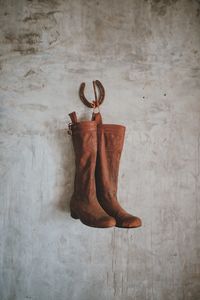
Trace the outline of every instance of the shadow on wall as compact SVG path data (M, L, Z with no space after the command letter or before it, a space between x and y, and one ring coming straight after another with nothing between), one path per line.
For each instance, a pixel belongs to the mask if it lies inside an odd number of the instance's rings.
M69 204L71 196L73 191L73 187L75 168L75 163L72 143L71 138L72 137L68 135L67 130L68 129L57 129L54 138L54 143L56 143L56 149L60 152L56 154L59 158L58 165L56 171L56 183L57 191L56 195L57 199L56 204L57 209L63 212L69 212Z

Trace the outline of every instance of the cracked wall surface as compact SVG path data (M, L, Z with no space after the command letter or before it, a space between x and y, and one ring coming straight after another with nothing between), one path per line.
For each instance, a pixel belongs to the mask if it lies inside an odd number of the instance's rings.
M7 300L101 300L200 300L200 215L199 211L200 191L200 1L190 0L114 0L69 0L9 0L0 2L0 72L1 130L0 256L0 300ZM76 110L81 120L90 118L92 112L81 103L78 96L78 89L81 82L86 81L86 96L92 100L92 83L93 79L99 79L105 87L106 97L101 109L104 121L126 125L126 138L120 168L118 196L123 207L142 218L144 227L136 230L114 228L101 230L87 227L69 216L69 201L73 190L74 168L74 157L71 140L67 133L65 123L69 121L68 113Z

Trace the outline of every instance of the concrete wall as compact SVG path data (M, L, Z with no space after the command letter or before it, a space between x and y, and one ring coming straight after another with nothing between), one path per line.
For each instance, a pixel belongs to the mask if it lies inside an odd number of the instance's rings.
M200 184L200 1L190 0L135 0L103 0L93 1L35 0L1 1L0 17L1 73L1 166L0 237L0 300L7 300L101 300L195 300L200 299L200 216L199 212ZM66 132L65 121L69 112L76 110L81 118L89 117L91 113L78 99L78 86L84 80L87 84L86 96L92 97L92 79L100 79L106 88L106 98L102 107L103 121L124 124L128 127L121 164L119 182L119 199L124 207L142 218L143 228L135 230L111 229L103 230L90 228L70 218L68 205L72 189L74 170L74 158L70 137Z

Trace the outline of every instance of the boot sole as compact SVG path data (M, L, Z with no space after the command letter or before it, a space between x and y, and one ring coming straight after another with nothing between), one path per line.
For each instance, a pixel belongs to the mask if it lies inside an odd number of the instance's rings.
M99 225L100 226L92 224L86 224L88 223L81 221L83 220L80 220L83 224L90 227L99 228L108 228L115 227L115 224L105 224L101 226ZM80 219L78 215L72 211L71 210L70 214L72 218L78 220L76 219Z
M127 229L135 229L141 227L143 226L141 225L135 226L131 226L127 227L129 226L124 226L116 224L116 226L115 227Z

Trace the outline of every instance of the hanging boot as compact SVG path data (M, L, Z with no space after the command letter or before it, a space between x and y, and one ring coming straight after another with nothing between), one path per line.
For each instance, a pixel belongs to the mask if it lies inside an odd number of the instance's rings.
M102 207L108 214L116 219L116 226L126 228L133 228L140 227L142 224L141 220L137 217L130 214L123 209L120 205L117 199L117 188L118 180L119 166L121 154L123 147L124 142L125 128L124 126L111 124L98 124L97 130L98 140L97 165L96 163L96 184L97 196L98 200ZM97 119L99 123L101 123L100 113L94 114L94 112L92 118L93 120Z
M71 216L76 219L80 219L82 223L89 226L102 228L115 226L116 222L114 218L106 214L106 213L100 205L96 197L95 176L95 172L97 152L97 125L95 121L89 121L77 122L76 112L72 112L74 113L69 114L72 122L69 127L69 132L72 136L73 145L75 154L75 165L76 167L74 185L74 191L70 202L70 206Z

